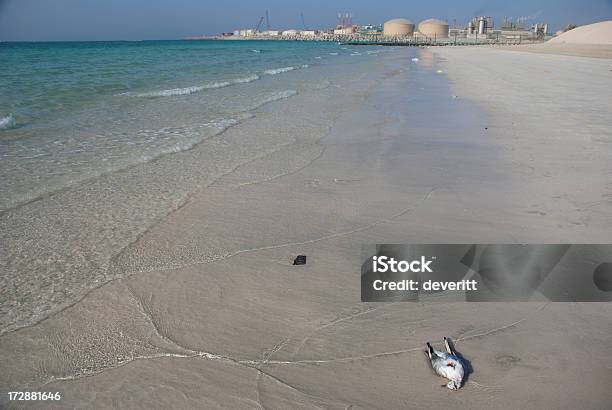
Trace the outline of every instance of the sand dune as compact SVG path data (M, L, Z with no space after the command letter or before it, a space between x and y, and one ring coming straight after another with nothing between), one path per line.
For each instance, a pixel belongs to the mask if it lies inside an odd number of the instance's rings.
M604 21L602 22L586 25L575 28L549 40L548 43L557 44L587 44L612 45L612 21Z

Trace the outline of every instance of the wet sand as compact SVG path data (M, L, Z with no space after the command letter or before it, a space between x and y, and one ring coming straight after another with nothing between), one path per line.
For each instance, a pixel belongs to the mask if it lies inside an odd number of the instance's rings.
M279 143L191 195L190 199L113 259L108 273L116 278L68 308L34 325L0 336L1 390L62 391L63 400L48 407L71 408L394 408L602 408L610 403L612 306L608 304L504 303L486 304L360 303L359 282L362 243L610 242L612 222L611 139L608 62L600 60L477 49L453 48L422 52L420 64L411 64L409 50L399 50L373 73L320 93L299 95L293 103L267 105L253 118L224 132L219 139L230 146L252 135L278 139ZM462 390L452 393L429 369L423 353L424 341L440 342L449 335L474 369ZM305 266L290 265L297 253L309 256Z

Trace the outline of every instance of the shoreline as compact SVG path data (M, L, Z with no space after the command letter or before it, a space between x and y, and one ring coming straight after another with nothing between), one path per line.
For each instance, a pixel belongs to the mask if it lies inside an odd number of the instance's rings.
M292 136L265 133L261 135L235 135L233 139L227 139L224 130L241 125L266 109L267 104L278 105L293 104L292 99L300 96L297 91L283 92L295 72L280 75L266 75L259 81L241 84L236 90L265 89L251 100L242 97L247 110L236 113L224 113L223 118L239 118L243 120L224 124L221 130L208 129L209 123L202 113L195 119L201 122L174 129L179 135L183 129L199 131L198 141L176 151L159 155L83 180L75 180L69 185L0 213L0 236L6 245L0 250L2 259L9 261L5 269L4 279L0 279L1 297L8 302L0 307L2 333L37 322L49 314L72 304L93 289L123 273L112 271L111 258L184 203L194 191L206 186L237 166L271 152L293 141ZM301 94L330 93L330 83L318 81L336 66L315 67L300 75ZM184 107L198 114L198 106L190 101L205 102L219 96L220 88L201 95L191 95L180 98L170 97L172 106ZM159 99L154 104L163 104L165 100ZM188 143L191 135L183 135Z
M424 242L554 242L560 238L577 242L610 242L608 198L612 187L606 184L607 142L609 103L594 79L586 84L581 70L591 70L595 77L608 78L605 62L580 59L519 53L525 71L542 73L551 63L561 67L559 77L547 82L545 74L512 73L506 61L517 55L487 48L419 50L419 64L412 63L408 49L399 49L380 63L378 72L358 76L324 92L296 96L300 104L273 103L259 109L255 117L223 132L218 140L233 147L264 139L270 144L190 196L189 200L146 232L113 259L109 273L121 278L98 288L72 306L34 326L0 335L0 356L6 368L0 386L24 386L63 391L65 407L108 406L119 399L135 405L260 407L399 408L461 402L466 407L500 408L510 400L519 408L579 406L592 409L612 399L601 380L609 374L609 336L603 323L610 323L610 304L498 303L479 304L359 303L360 244ZM444 336L452 337L475 368L465 387L457 393L442 389L422 358L423 341L439 341ZM566 115L570 102L555 94L570 95L587 107ZM581 373L584 390L566 389L576 378L566 367ZM289 261L300 252L308 255L308 265L294 268Z

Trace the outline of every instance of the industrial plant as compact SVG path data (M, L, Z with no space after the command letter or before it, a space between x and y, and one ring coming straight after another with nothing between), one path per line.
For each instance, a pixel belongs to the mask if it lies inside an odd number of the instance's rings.
M495 26L494 19L490 16L476 16L462 25L449 25L448 21L435 18L429 18L416 24L405 18L393 18L381 24L369 24L361 25L353 23L353 15L349 13L338 13L338 22L335 27L321 30L310 29L305 22L304 15L300 12L301 28L277 29L271 28L268 10L253 27L237 29L232 32L223 33L215 38L242 40L277 40L336 41L351 44L414 45L459 45L482 44L514 44L544 41L549 36L547 23L526 24L527 17L513 19L505 17L499 28ZM194 37L190 39L202 38Z

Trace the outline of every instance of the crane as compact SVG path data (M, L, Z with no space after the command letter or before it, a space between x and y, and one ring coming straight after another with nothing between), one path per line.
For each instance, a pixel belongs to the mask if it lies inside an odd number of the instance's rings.
M258 33L260 28L263 23L265 18L262 16L260 19L258 24L254 31L254 34L257 34Z

